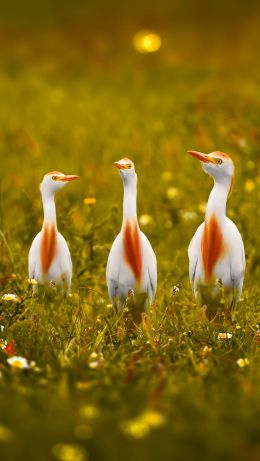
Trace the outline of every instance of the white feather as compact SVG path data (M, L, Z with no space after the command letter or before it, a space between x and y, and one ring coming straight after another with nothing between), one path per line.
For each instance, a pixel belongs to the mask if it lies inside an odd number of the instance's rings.
M47 273L43 273L41 259L40 248L43 231L40 231L33 240L29 253L29 278L37 280L39 284L45 284L51 281L55 282L55 284L63 293L69 293L71 287L72 271L72 263L69 248L63 236L58 231L57 236L57 249L56 254L49 268Z
M224 291L224 295L227 303L225 309L231 309L240 298L242 290L245 271L245 253L242 238L236 226L226 215L226 204L233 179L234 173L234 166L230 157L220 152L214 152L208 155L194 151L189 151L190 154L201 161L205 172L214 178L214 186L210 194L206 210L206 220L197 229L188 249L189 263L189 275L190 281L196 301L200 304L214 304L214 300L218 300L218 295ZM214 238L221 238L225 249L217 256L217 260L213 268L213 277L209 280L204 270L202 252L202 243L206 223L210 223L212 218L217 222L220 234L217 232ZM209 248L208 251L214 251L214 249Z
M56 212L54 196L56 191L59 190L70 181L77 179L79 176L71 175L67 175L57 172L53 172L45 175L41 184L40 187L42 198L44 214L44 220L42 230L37 234L32 243L29 253L28 270L29 268L29 278L34 279L38 282L39 285L48 285L50 281L54 282L56 287L63 293L69 293L71 285L72 273L72 263L69 248L63 236L58 232L56 222ZM53 258L50 262L48 269L43 270L42 264L41 251L42 240L44 236L44 227L45 225L52 229L55 234L55 251L53 251ZM45 251L49 251L47 247Z
M135 172L134 165L129 159L123 159L115 164L119 168L123 183L124 188L123 209L123 219L122 230L117 236L112 246L108 259L106 274L108 290L111 301L115 307L121 307L125 302L130 290L134 290L136 295L141 295L144 300L144 307L146 307L148 301L152 303L155 296L157 285L157 268L156 257L149 241L143 232L140 231L137 220L136 206L137 186L137 176ZM134 228L137 229L140 246L141 260L141 275L140 280L136 280L135 273L128 263L125 256L124 243L124 233L128 222L131 222Z
M226 248L225 256L217 263L214 271L215 279L221 279L224 289L232 292L230 303L237 302L240 298L242 290L245 271L245 253L242 238L235 224L230 220L227 216L221 228ZM202 244L202 239L205 223L202 223L197 230L188 248L189 264L189 270L190 282L196 299L199 299L198 292L200 283L206 285L202 259L202 254L201 250ZM216 291L214 291L214 296L216 296Z
M106 274L108 290L110 298L113 303L119 300L119 306L123 305L130 290L137 290L137 286L140 293L146 293L151 303L154 299L157 286L157 263L155 254L147 237L140 231L142 266L141 286L138 286L134 274L125 259L124 253L122 232L119 233L114 242L111 249L108 260Z

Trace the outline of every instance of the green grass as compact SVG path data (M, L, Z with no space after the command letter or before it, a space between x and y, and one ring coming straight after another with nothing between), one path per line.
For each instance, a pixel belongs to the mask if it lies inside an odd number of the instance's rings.
M0 115L1 196L0 207L0 294L15 293L21 297L21 304L0 301L1 324L5 326L1 336L8 341L14 340L17 353L36 363L36 369L14 370L6 363L7 355L0 350L0 448L2 461L26 460L33 461L61 460L65 461L166 460L256 461L260 454L260 402L259 339L256 334L259 317L259 135L259 75L252 81L249 71L212 71L202 68L179 67L171 68L144 67L134 72L124 69L104 73L82 68L60 70L29 68L14 63L0 69L1 106ZM232 325L207 323L195 305L188 281L187 245L203 217L203 204L207 199L212 183L194 159L185 154L188 148L210 151L219 149L230 153L236 165L236 179L233 193L228 204L228 211L243 235L247 258L247 270L242 300L237 307ZM152 243L158 258L158 290L154 308L139 326L132 327L128 310L118 316L111 310L105 284L105 269L108 252L121 224L122 184L112 162L128 155L135 163L139 177L138 213L152 216L151 222L142 228ZM27 255L32 239L41 227L42 216L41 201L38 187L44 173L56 169L81 176L81 181L70 185L57 195L58 226L70 245L74 268L72 296L66 300L58 298L48 299L33 297L27 279ZM83 201L88 194L96 197L97 203L90 208ZM219 340L218 333L232 332L232 339ZM242 368L236 364L239 358L248 358L249 364ZM174 294L171 289L177 284L180 290Z

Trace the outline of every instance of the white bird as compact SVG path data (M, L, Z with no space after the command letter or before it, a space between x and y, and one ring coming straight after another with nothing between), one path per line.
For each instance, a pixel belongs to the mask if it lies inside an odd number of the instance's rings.
M231 320L231 311L239 299L242 291L245 269L245 252L242 238L235 224L226 215L226 203L233 184L234 176L234 165L232 160L228 155L218 151L206 154L190 150L188 153L202 162L203 170L214 179L214 186L210 194L206 209L205 221L198 228L188 248L190 281L197 303L202 306L206 306L206 312L209 319L213 319L217 315L217 310L220 305L220 298L224 295L224 304L222 312L227 320Z
M124 158L114 164L119 170L123 183L124 192L123 203L123 219L121 231L117 236L112 246L108 260L106 274L108 290L111 301L116 309L123 306L129 293L133 293L134 303L141 305L142 310L146 308L148 304L153 302L155 296L157 284L157 266L156 257L149 241L139 227L137 216L137 207L136 203L137 195L137 176L133 162L127 158Z
M56 218L56 212L54 196L56 191L60 190L69 182L79 178L77 175L65 175L60 172L53 171L45 175L40 186L41 191L44 215L43 225L41 231L37 234L32 243L29 253L29 278L37 281L39 285L47 285L52 281L62 293L69 293L71 284L72 272L72 265L70 253L68 246L63 236L58 232Z

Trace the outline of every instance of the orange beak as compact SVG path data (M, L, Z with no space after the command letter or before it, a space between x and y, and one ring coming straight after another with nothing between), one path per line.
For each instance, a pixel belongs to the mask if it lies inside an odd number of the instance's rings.
M116 168L121 169L127 169L126 165L123 164L119 162L114 162L114 166L115 164Z
M190 151L186 151L195 158L203 162L204 163L216 163L214 158L208 156L208 155L197 151L189 150Z
M58 177L58 181L65 182L69 182L77 179L81 177L77 175L64 175L63 177L59 178Z

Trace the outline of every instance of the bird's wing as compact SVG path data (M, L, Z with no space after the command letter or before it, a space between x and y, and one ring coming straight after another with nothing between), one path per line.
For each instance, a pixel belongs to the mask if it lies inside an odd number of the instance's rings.
M62 234L58 233L58 254L60 271L62 276L67 286L68 291L70 289L72 274L72 264L70 252L66 241L62 235Z
M118 294L118 281L114 280L116 279L109 278L107 281L107 285L108 289L109 297L112 303L114 299L115 300Z
M40 255L40 246L41 232L39 232L34 239L31 246L29 251L28 264L28 268L29 278L32 279L37 278L36 270L37 262L39 261Z
M230 270L231 278L234 288L237 288L240 296L242 289L243 283L246 263L245 262L245 252L242 238L240 233L233 221L227 218L227 241L229 249L230 257Z
M149 295L152 302L154 298L156 293L157 285L157 262L155 254L149 241L145 234L141 232L142 240L143 255L143 259L147 268L149 280L149 288L148 286Z
M121 254L121 234L118 234L114 241L109 254L106 271L106 277L109 295L112 302L116 298L117 294L119 279L120 256Z
M203 234L204 223L202 223L197 229L190 243L188 248L189 266L189 275L191 286L193 287L194 280L200 252L201 246L202 232Z

